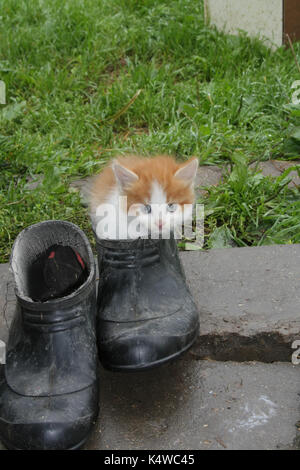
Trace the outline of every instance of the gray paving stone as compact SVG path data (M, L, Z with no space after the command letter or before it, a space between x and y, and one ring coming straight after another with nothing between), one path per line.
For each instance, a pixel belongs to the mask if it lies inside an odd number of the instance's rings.
M219 167L215 166L200 166L197 173L195 184L195 190L196 196L206 195L207 191L199 188L202 186L216 186L222 181L222 177L223 169Z
M265 362L290 361L293 341L300 338L300 245L270 246L242 248L233 248L203 252L193 252L183 253L182 257L188 282L200 312L200 334L196 345L192 351L201 359L208 357L219 360L256 360Z
M263 175L266 176L270 175L276 177L280 176L285 170L297 164L299 165L300 162L296 160L295 161L273 160L258 163L258 169L260 169ZM300 185L300 179L296 171L291 171L290 175L292 179L290 183L289 182L289 187L294 187ZM254 163L249 166L255 169L256 163Z
M300 367L285 363L270 364L197 361L188 353L184 358L174 363L148 372L129 374L119 374L101 371L101 412L94 431L86 445L86 449L148 449L152 450L187 449L293 449L298 447L298 433L296 424L300 416L299 404L300 378Z

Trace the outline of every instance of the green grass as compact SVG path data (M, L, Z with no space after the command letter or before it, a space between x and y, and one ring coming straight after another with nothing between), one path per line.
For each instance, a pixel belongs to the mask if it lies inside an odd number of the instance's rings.
M298 187L287 188L291 180L290 171L297 171L300 177L300 165L295 165L286 170L278 178L265 177L259 172L249 169L248 163L245 158L240 155L233 155L232 172L228 171L223 184L218 187L208 187L208 196L202 201L205 205L205 212L206 216L205 223L206 246L210 248L221 248L235 246L247 246L282 243L300 243L300 196Z
M27 225L50 218L71 220L91 234L88 216L77 194L68 189L71 180L96 173L110 157L129 151L145 154L169 153L183 159L191 155L198 155L200 163L220 165L230 163L234 169L233 176L227 175L222 186L210 189L206 201L206 247L225 246L233 241L239 246L267 243L299 243L299 192L297 187L290 191L284 183L255 175L248 167L248 162L278 157L295 158L300 152L297 139L288 138L299 122L299 112L289 108L292 93L291 85L299 76L291 52L282 48L272 52L256 40L251 40L242 34L238 37L227 36L204 25L202 3L194 0L65 0L0 0L0 77L7 85L7 105L0 105L0 262L7 261L14 238ZM27 188L32 179L40 184L33 190ZM294 48L299 58L300 48L298 43Z

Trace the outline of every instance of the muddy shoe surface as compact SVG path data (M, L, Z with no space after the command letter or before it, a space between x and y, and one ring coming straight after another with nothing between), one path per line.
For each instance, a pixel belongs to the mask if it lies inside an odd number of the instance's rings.
M9 449L78 449L86 440L98 413L97 349L96 345L95 322L96 303L94 258L88 240L82 231L71 223L60 221L47 221L32 226L22 231L17 238L12 251L11 266L15 279L17 303L16 313L10 329L7 351L6 364L0 371L0 439ZM39 297L39 290L31 284L35 283L38 264L49 285L49 300L37 301L32 299L32 293ZM40 298L47 298L45 282L41 282ZM51 260L56 256L57 265L53 266L49 261L49 255ZM82 269L74 265L76 256ZM60 273L64 273L61 286L59 282ZM65 276L69 272L69 281Z
M178 254L176 242L173 238L169 240L138 239L126 241L97 239L99 275L97 326L98 348L100 360L107 369L123 371L140 370L155 367L176 358L189 348L196 339L199 328L199 319L197 309L187 286Z

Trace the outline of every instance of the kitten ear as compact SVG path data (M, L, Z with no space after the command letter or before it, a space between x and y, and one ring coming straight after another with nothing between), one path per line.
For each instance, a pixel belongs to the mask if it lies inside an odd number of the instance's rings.
M135 173L128 169L123 166L116 161L114 161L112 165L112 169L116 178L117 182L122 189L126 188L138 180L138 176Z
M198 158L194 158L190 160L189 159L188 163L178 169L174 175L176 179L184 180L185 181L190 184L193 183L194 179L195 179L198 167Z

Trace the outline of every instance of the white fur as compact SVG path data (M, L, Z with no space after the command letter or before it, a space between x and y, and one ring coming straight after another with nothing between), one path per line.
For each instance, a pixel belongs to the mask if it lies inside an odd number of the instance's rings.
M150 204L163 204L167 203L167 199L166 194L162 187L160 185L155 179L152 184L151 191L150 200Z

